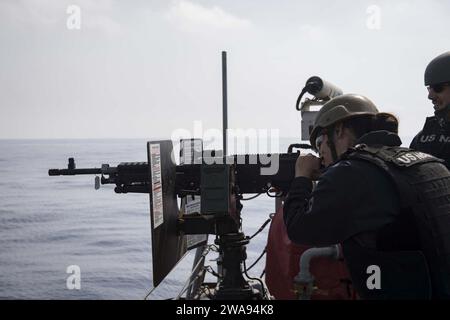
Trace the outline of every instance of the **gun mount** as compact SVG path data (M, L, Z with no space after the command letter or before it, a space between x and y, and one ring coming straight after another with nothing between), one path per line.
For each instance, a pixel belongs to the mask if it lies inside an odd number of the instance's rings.
M100 184L115 184L115 193L146 193L150 195L154 284L156 288L189 249L186 243L185 235L203 235L210 234L217 235L216 244L222 257L221 262L222 268L226 269L221 280L217 285L216 299L263 299L263 293L251 287L242 274L242 263L246 260L245 246L250 240L241 232L241 211L243 207L241 203L244 194L267 194L273 197L280 197L286 195L293 179L298 153L239 155L216 157L214 153L198 158L194 162L177 165L173 159L173 146L171 141L148 141L148 162L123 162L114 167L104 163L100 168L76 168L75 160L70 157L67 169L49 169L49 176L101 175ZM188 214L178 208L177 198L184 198L190 196L200 196L201 200L200 208L195 212ZM302 145L296 145L292 147L309 147ZM274 171L274 162L277 167Z

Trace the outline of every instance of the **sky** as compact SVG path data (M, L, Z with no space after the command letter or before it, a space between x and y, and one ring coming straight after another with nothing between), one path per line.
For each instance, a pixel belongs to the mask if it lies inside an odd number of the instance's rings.
M446 0L315 1L223 0L123 1L112 0L0 0L0 139L135 138L170 138L174 131L182 129L194 132L194 121L201 121L203 129L222 127L221 50L228 52L229 128L279 130L279 135L285 137L300 137L300 114L295 109L296 98L308 78L317 75L339 86L346 93L366 94L382 111L395 113L400 119L400 135L412 137L422 128L425 118L434 112L422 80L425 67L434 57L450 49L448 41L450 2Z

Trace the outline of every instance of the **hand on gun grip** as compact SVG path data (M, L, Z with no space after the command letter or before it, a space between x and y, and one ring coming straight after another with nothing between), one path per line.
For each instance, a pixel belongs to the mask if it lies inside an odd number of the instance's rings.
M300 155L296 161L295 172L295 177L304 177L308 178L312 180L317 180L321 174L321 159L311 154L306 155Z

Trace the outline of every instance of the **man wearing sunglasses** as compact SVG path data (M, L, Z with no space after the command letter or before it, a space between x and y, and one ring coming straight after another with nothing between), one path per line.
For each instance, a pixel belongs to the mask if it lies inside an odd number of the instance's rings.
M294 179L284 205L284 220L289 238L298 244L322 247L341 243L344 256L355 289L362 299L403 299L450 298L450 173L440 159L418 151L400 147L401 141L397 134L398 120L392 115L380 112L368 98L358 95L342 95L327 102L318 113L311 135L311 142L320 156L302 155L297 160ZM378 270L378 280L371 284L371 270ZM313 191L313 180L319 181Z
M444 160L447 168L450 168L450 51L437 57L428 64L425 73L425 83L429 92L428 97L434 105L435 115L431 117L427 118L423 129L413 140L410 147L417 150L431 154Z

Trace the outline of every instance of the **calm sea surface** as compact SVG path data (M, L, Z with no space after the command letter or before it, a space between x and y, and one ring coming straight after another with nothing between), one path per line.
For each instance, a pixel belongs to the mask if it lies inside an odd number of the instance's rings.
M147 161L146 140L0 140L0 299L142 299L152 288L152 268L149 199L148 194L115 194L111 185L103 185L100 190L94 190L94 176L48 177L48 168L63 168L67 166L67 158L74 157L78 168L87 167L99 167L103 162L114 166L121 162ZM274 199L262 196L252 201L244 202L243 216L244 230L249 235L254 233L274 210ZM164 299L174 297L183 285L192 265L193 255L189 254L151 295L151 299ZM255 238L248 247L248 266L258 257L266 244L267 230ZM67 290L66 281L70 274L66 273L67 266L78 265L81 271L81 290ZM259 276L264 267L264 259L249 273ZM290 141L286 141L281 149L285 151ZM214 261L209 261L209 265L216 266Z

